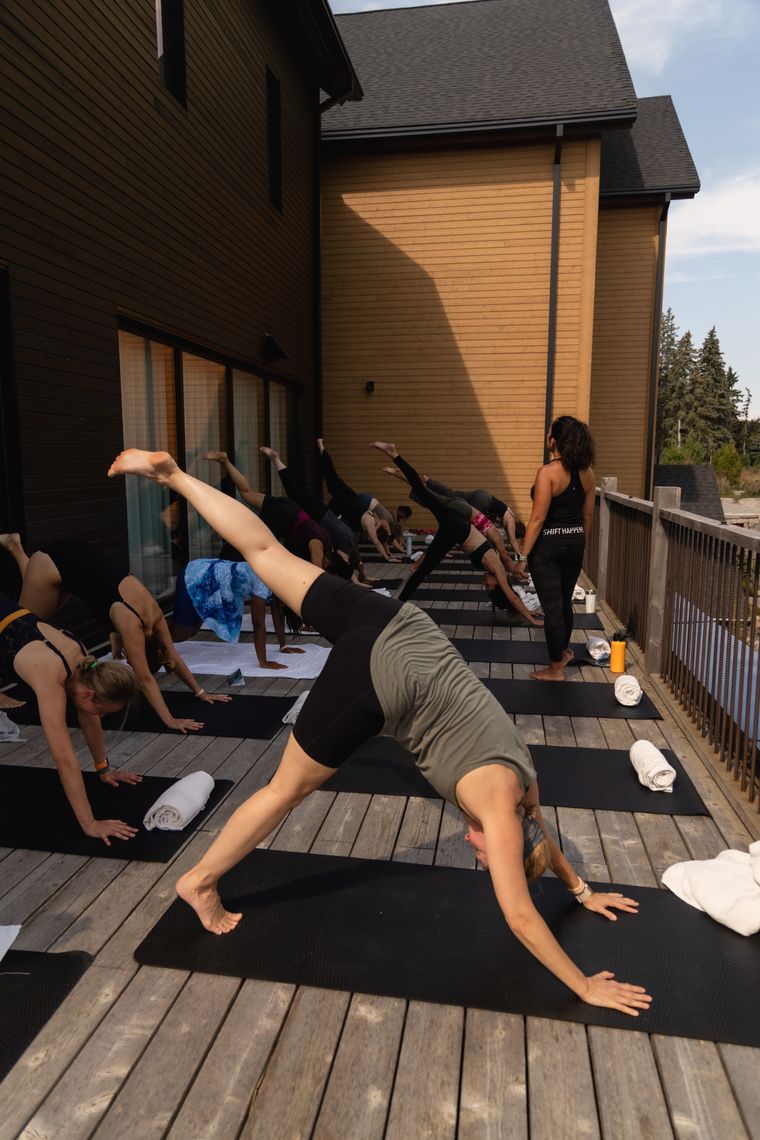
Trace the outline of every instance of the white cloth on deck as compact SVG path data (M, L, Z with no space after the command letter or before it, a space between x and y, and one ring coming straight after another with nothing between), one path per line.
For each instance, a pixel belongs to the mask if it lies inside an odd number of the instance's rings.
M600 663L610 660L611 648L609 643L606 639L598 637L592 637L587 640L587 653L596 661Z
M282 723L289 724L294 724L309 694L310 689L301 694L291 707L285 714L282 719Z
M681 862L669 867L662 876L663 884L686 903L705 912L716 921L744 936L750 936L760 931L760 840L750 845L748 853L730 849L722 852L714 859Z
M541 610L541 605L540 601L535 593L528 592L524 587L516 585L511 586L517 595L531 614Z
M633 675L623 674L616 678L614 686L614 692L616 700L622 705L630 707L638 705L641 701L643 693L640 683Z
M20 737L20 726L10 718L5 711L0 710L0 743L10 743L19 741Z
M583 602L586 596L586 592L584 588L576 584L574 588L572 598L573 602Z
M20 925L5 925L0 927L0 963L22 929Z
M143 822L147 830L155 829L176 831L184 829L195 816L204 808L209 797L214 788L214 780L207 772L199 771L182 778L172 785L158 798L145 815Z
M652 742L645 740L637 740L630 748L629 753L632 764L637 773L639 781L642 785L653 791L672 793L672 786L676 778L676 772L661 751Z

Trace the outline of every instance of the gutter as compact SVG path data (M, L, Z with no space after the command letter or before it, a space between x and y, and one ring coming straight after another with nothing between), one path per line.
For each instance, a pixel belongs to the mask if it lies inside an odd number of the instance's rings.
M652 493L658 385L660 335L662 318L662 307L664 283L665 251L668 213L672 195L667 192L660 214L658 230L658 249L650 363L649 392L647 426L647 443L644 496L651 499Z
M553 171L552 218L550 264L549 302L547 346L547 363L544 434L544 463L548 462L549 456L546 440L552 423L555 373L557 318L561 191L561 169L562 147L564 136L564 124L556 125Z

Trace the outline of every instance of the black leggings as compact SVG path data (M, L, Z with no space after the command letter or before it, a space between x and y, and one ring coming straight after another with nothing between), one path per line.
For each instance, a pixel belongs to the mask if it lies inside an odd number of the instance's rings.
M362 529L361 519L364 512L369 510L372 496L358 494L339 476L328 452L325 448L319 455L319 465L320 473L326 484L331 499L328 505L337 515L343 516L352 528L358 532Z
M573 628L572 594L582 567L585 543L560 543L552 544L544 542L536 546L529 556L528 565L544 614L544 632L551 662L558 663L562 660L564 650L568 647Z
M434 571L452 547L466 541L470 531L470 520L440 496L429 490L415 469L399 455L393 461L409 482L415 501L428 508L437 520L439 527L432 542L409 576L399 596L400 601L406 601L425 578Z
M349 554L355 545L355 539L349 526L341 520L328 509L320 497L310 493L301 487L287 466L278 472L280 478L288 496L316 522L323 526L330 536L337 549Z
M338 767L365 740L382 731L384 716L372 682L370 664L372 648L380 633L402 608L400 602L322 573L305 594L301 609L303 619L334 645L327 663L312 687L292 732L297 742L310 758L329 767Z

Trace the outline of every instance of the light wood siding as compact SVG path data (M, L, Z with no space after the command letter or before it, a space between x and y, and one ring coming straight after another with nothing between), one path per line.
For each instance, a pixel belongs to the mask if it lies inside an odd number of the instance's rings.
M317 90L268 18L265 5L236 0L223 4L186 4L187 110L162 85L156 54L155 10L152 0L56 0L40 5L7 0L0 12L0 165L1 171L0 261L9 265L29 538L33 548L58 534L77 533L125 555L124 484L106 479L107 465L122 444L117 322L122 314L255 366L260 361L263 332L272 332L289 357L276 366L282 376L311 385L314 359L313 251ZM265 66L282 81L283 213L269 205L266 166ZM311 422L312 397L303 401Z
M657 266L659 205L604 209L600 212L599 225L590 422L597 444L597 475L617 475L621 492L641 496L645 490L646 438L649 392L649 376Z
M422 471L468 489L483 485L527 512L533 475L542 458L546 378L553 148L545 144L504 148L445 150L411 154L328 157L323 166L322 226L324 411L325 434L339 469L357 489L369 490L388 502L400 499L396 485L379 472L380 458L366 447L372 438L393 439ZM588 408L599 158L597 141L566 144L562 160L561 231L555 410L586 414ZM426 524L430 517L417 509L413 521ZM368 379L376 383L373 395L364 393Z

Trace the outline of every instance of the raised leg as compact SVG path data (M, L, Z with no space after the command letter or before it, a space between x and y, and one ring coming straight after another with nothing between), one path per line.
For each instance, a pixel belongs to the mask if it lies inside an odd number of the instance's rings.
M41 551L37 551L28 559L19 600L21 606L29 610L41 618L50 618L69 596L63 588L60 574L50 556Z
M267 526L245 506L223 493L180 470L174 460L165 452L147 452L129 448L120 454L109 470L109 476L132 475L155 481L184 496L187 500L221 537L237 547L261 579L295 612L300 614L304 596L322 570L289 553L276 539Z

